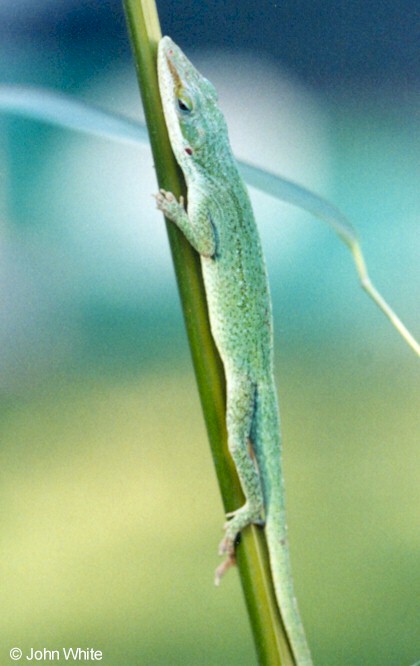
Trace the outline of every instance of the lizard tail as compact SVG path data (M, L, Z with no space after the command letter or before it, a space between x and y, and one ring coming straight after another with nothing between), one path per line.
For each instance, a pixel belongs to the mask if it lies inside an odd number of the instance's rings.
M266 525L266 534L270 556L270 563L277 601L290 645L297 666L313 666L313 663L299 611L294 591L290 560L289 549L287 541L287 531L283 513L273 506L268 509Z
M288 543L283 482L281 467L281 449L279 415L275 387L265 383L257 388L257 403L255 427L255 451L260 472L263 478L266 512L266 521L265 530L270 558L270 564L277 602L292 652L297 666L314 666L307 642L294 591Z

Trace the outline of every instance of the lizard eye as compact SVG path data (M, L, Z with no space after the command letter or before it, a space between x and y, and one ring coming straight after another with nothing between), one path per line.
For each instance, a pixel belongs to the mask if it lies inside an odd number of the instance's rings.
M187 114L191 113L192 109L192 103L188 100L186 98L182 98L178 97L177 100L178 107L181 112L185 114Z

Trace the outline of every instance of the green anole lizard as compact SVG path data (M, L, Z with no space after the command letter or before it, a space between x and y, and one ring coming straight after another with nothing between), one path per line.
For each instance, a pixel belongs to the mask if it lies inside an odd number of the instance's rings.
M265 264L249 198L230 148L225 121L217 103L217 95L213 85L200 75L183 53L167 36L159 44L158 63L159 83L166 122L173 151L186 179L188 190L188 209L170 193L161 190L156 198L159 209L179 227L191 244L200 255L212 333L224 366L227 386L227 406L226 417L229 449L235 464L246 499L245 505L228 516L220 552L227 555L227 560L216 572L217 581L234 560L234 545L237 534L250 523L265 524L271 567L278 603L297 665L310 666L312 662L293 591L287 540L283 485L281 467L279 417L273 371L273 343L271 304ZM249 441L255 456L255 462L249 454Z
M186 180L188 193L188 208L171 193L162 190L156 195L157 205L167 218L176 224L200 256L212 334L224 366L227 388L226 420L229 450L235 464L246 500L244 506L229 514L219 552L227 557L216 573L216 583L235 560L235 538L250 523L264 525L269 549L270 564L278 605L297 666L312 666L312 660L294 594L287 537L281 455L279 416L273 368L273 339L271 302L264 259L249 197L230 147L225 120L218 106L216 89L199 73L177 45L168 37L162 37L158 51L158 78L165 119L173 152ZM395 324L393 314L364 275L365 266L357 247L353 253L365 288ZM343 240L352 248L351 233L339 231Z

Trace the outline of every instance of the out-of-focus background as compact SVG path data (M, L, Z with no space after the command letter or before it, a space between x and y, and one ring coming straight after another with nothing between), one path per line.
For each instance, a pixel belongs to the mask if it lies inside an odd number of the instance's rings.
M150 195L156 188L151 153L4 115L0 117L0 353L1 435L0 664L10 664L9 649L92 647L103 652L105 665L253 665L255 658L236 571L216 590L212 583L223 515L196 392L163 224ZM418 490L416 447L419 432L415 357L358 287L350 257L331 232L305 214L251 191L267 257L274 302L278 388L282 412L291 545L298 597L317 664L325 666L408 666L420 658ZM341 207L358 228L374 280L410 328L419 332L416 141L415 2L274 2L182 0L158 3L164 33L171 35L218 88L236 154L309 187ZM86 0L0 0L0 80L48 87L134 118L141 118L141 106L120 2Z

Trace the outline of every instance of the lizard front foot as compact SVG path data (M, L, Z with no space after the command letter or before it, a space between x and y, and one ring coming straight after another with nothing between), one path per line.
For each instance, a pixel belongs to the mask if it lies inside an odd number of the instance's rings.
M154 195L157 204L157 208L162 211L166 218L176 222L180 215L185 215L184 199L181 195L178 201L173 193L165 191L164 189L160 189L158 193Z

